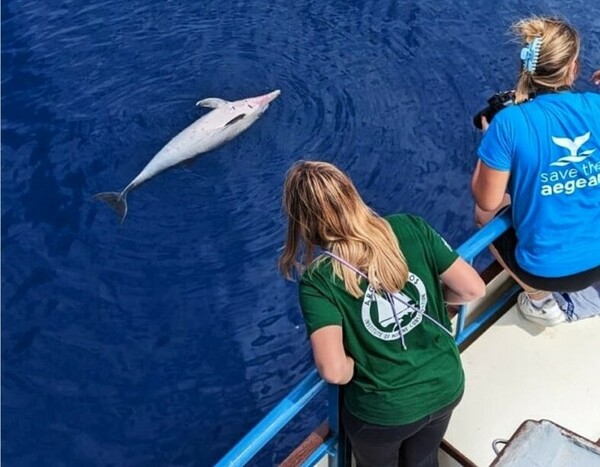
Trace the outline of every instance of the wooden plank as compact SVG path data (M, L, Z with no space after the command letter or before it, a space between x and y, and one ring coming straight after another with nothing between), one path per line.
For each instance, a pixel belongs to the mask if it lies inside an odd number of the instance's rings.
M296 467L302 464L316 448L320 446L328 437L330 433L330 429L327 421L324 421L317 429L310 433L308 437L280 464L280 467Z

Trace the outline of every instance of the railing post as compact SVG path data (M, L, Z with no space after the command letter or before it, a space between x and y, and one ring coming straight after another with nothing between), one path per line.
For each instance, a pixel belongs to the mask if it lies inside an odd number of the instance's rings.
M343 467L343 462L340 462L340 456L343 450L340 450L339 436L340 430L340 401L339 396L340 390L338 385L328 384L328 418L332 437L336 437L338 441L335 445L335 452L329 454L329 463L330 467Z
M465 326L467 311L468 308L467 304L461 304L458 309L457 323L455 335L455 340L458 340L461 336L464 330ZM466 260L472 267L473 263L472 258Z
M337 435L339 432L339 385L329 384L328 387L328 407L329 425L332 432Z
M329 460L329 465L333 467L351 467L351 449L349 441L345 434L344 427L340 420L343 401L343 390L338 385L329 385L328 404L328 409L329 421L331 432L331 436L330 440L332 443L331 448L327 450L330 455Z

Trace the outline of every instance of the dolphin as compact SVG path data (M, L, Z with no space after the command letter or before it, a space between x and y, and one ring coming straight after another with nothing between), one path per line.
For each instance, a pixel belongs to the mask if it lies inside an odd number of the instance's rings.
M219 98L208 98L198 101L195 105L214 109L197 120L174 137L155 155L135 178L120 192L104 192L95 194L94 198L108 203L118 214L123 222L128 212L127 199L128 193L149 179L171 167L191 159L201 154L211 150L232 139L250 127L267 109L270 103L280 95L280 89L264 95L230 102Z

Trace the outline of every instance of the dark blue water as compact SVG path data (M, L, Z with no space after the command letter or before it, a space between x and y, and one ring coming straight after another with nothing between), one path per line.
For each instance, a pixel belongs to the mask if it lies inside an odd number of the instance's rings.
M311 367L311 358L293 284L285 284L274 268L285 230L279 199L285 170L299 157L332 161L349 172L367 201L382 213L405 211L422 215L457 246L474 231L468 185L479 136L469 121L491 92L512 86L519 53L505 32L512 21L529 13L562 12L583 32L583 76L600 64L600 3L583 0L494 2L457 0L379 1L304 1L271 0L186 2L9 0L2 3L2 463L7 466L210 466L270 409ZM92 200L94 192L122 189L172 136L203 114L193 104L202 97L236 100L278 88L283 94L251 129L226 145L199 158L192 167L169 170L130 195L128 218L121 226L111 209ZM274 465L323 417L317 402L265 450L255 464Z

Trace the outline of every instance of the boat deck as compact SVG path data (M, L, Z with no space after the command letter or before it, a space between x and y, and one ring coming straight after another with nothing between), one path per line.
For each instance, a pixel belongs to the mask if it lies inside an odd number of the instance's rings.
M444 441L447 445L477 467L489 466L496 456L492 448L492 442L499 438L508 440L525 419L539 420L548 419L592 441L600 439L600 319L596 317L548 328L524 320L514 306L461 353L467 383L462 402L455 411Z

